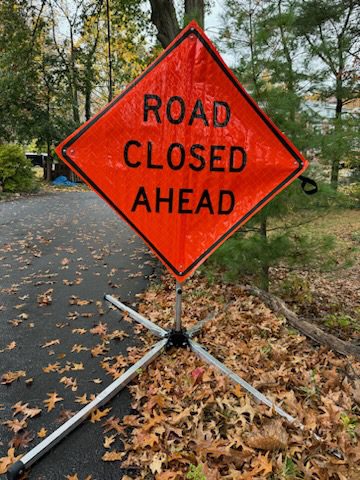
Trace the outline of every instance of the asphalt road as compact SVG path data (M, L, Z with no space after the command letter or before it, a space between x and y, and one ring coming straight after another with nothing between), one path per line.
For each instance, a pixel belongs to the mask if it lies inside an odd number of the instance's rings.
M0 385L0 458L7 455L9 443L15 436L3 422L14 418L11 407L19 401L42 409L41 415L29 420L27 430L34 439L27 448L18 448L15 453L24 453L41 441L36 434L44 427L50 433L60 425L62 412L68 410L77 411L81 406L74 401L76 396L100 392L113 380L99 365L103 357L92 358L90 350L71 352L75 343L90 349L101 342L100 337L88 331L100 322L106 323L110 332L119 328L130 335L122 341L111 341L106 356L127 354L127 347L136 343L131 323L122 320L119 312L109 309L103 300L104 293L110 293L121 298L125 303L132 304L136 301L135 295L145 288L156 264L141 240L131 231L107 205L92 192L60 192L0 203L0 351L5 349L0 355L0 379L6 372L25 371L26 376L8 385ZM77 473L80 480L90 475L92 480L117 480L130 471L122 470L120 462L105 462L100 459L104 453L102 422L92 424L88 420L29 470L27 479L58 480ZM111 415L119 417L131 413L129 392L125 389L107 405L112 407ZM56 362L63 366L69 362L84 363L85 370L60 373L44 373L43 368ZM54 411L47 412L43 402L51 392L57 392L64 400L56 404ZM77 390L73 392L59 381L64 374L77 380ZM111 448L121 450L121 441L117 439ZM85 334L74 333L73 329L85 329ZM43 347L49 341L56 341L51 347ZM102 380L101 385L93 382L98 378ZM40 296L49 290L47 298ZM41 298L45 299L45 304L41 306Z

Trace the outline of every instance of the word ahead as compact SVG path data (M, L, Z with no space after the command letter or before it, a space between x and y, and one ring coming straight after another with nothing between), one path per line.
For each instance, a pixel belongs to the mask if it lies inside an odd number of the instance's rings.
M183 281L224 241L303 171L307 164L300 154L250 97L224 63L211 43L196 23L191 22L151 66L110 104L76 131L57 148L58 155L80 176L139 234L178 280Z

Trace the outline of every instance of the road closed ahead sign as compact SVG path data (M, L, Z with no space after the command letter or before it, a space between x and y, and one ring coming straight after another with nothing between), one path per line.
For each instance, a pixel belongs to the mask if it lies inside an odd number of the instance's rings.
M192 22L140 77L101 111L60 144L56 150L59 156L121 216L138 233L178 280L183 281L228 237L276 195L299 176L307 166L307 162L287 138L283 135L246 92L222 60L213 45L196 23Z

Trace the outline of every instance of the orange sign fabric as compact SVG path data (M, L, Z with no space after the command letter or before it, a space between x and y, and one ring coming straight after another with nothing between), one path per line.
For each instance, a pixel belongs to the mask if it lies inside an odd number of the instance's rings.
M60 144L56 150L57 154L137 232L177 279L182 282L224 241L277 194L292 182L307 168L308 164L291 142L284 136L247 93L223 61L211 42L196 23L192 22L146 70L106 107Z

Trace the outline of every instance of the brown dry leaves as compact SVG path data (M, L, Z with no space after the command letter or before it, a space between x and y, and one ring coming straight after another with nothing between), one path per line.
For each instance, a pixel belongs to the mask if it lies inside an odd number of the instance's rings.
M21 370L19 371L13 371L15 372L10 371L2 375L1 379L0 384L10 384L19 379L26 376L26 372Z
M198 477L210 480L282 480L286 478L324 480L358 480L360 476L360 455L357 442L360 432L358 416L360 412L360 365L351 359L341 358L325 349L312 346L308 340L292 331L257 299L249 296L240 287L209 285L197 274L184 285L184 322L187 327L212 316L197 339L209 352L303 423L304 431L289 425L266 407L255 402L252 397L187 350L171 350L154 361L147 369L142 371L130 388L133 396L133 414L121 418L109 416L110 408L93 410L89 420L98 425L104 433L102 461L119 463L122 468L136 467L135 479L184 480L191 469L198 468ZM144 348L129 347L127 355L107 356L112 341L121 341L127 334L121 330L112 330L103 320L83 329L72 329L74 335L93 335L93 348L75 344L70 350L76 353L84 352L97 360L110 379L117 378L147 351L155 340L142 326L135 327L144 337ZM174 281L166 275L162 286L155 286L145 293L139 311L163 327L172 327L174 312ZM58 374L61 385L73 394L74 404L87 405L94 397L89 391L78 394L76 378L65 372L84 370L85 362L55 361L43 367L43 374ZM41 410L19 402L12 407L14 417L3 423L15 434L10 447L26 447L34 436L24 431L30 418L40 414ZM7 385L27 375L24 371L4 373L0 382ZM63 398L53 391L44 402L47 411L52 411ZM7 455L0 459L0 472L14 462L15 450L10 448ZM81 306L92 303L73 296L70 303ZM42 344L43 349L60 344L59 338ZM47 432L44 427L37 431L37 438L46 438ZM63 411L60 418L65 421L73 412ZM313 432L322 437L324 442L315 441ZM78 478L74 472L66 478ZM101 379L94 379L94 383L101 383Z
M208 285L196 274L186 285L184 295L184 323L189 326L215 312L215 317L206 326L197 340L211 353L305 425L304 431L290 425L266 407L255 402L252 397L187 350L173 350L162 356L150 365L130 388L134 399L132 407L139 413L124 418L121 424L125 429L131 427L131 434L119 433L125 444L125 452L122 456L122 467L144 465L137 478L145 478L151 474L157 479L184 479L192 466L197 465L208 480L305 478L319 480L355 480L360 478L360 450L356 441L360 433L358 419L359 405L356 399L360 366L357 362L337 356L324 348L313 347L308 340L292 331L257 299L250 297L239 287ZM162 326L170 327L173 321L174 281L166 277L163 287L156 286L144 295L140 311ZM139 358L140 353L134 349L130 354L133 362ZM154 339L146 333L147 349ZM322 437L323 441L315 440L314 433Z
M63 400L63 398L59 397L57 393L55 392L51 392L53 393L48 393L47 395L49 398L43 401L43 402L47 408L48 413L49 412L55 408L56 403L57 403Z
M38 295L37 300L39 306L43 306L50 305L52 302L53 289L49 289L43 293Z
M10 448L7 453L7 456L5 457L0 458L0 474L4 474L7 472L7 468L12 464L21 458L22 455L16 456L15 455L15 448Z

